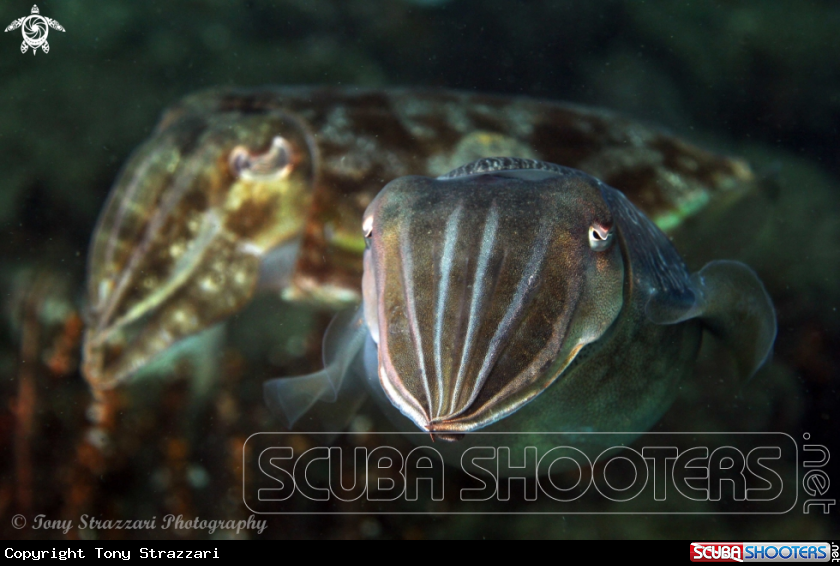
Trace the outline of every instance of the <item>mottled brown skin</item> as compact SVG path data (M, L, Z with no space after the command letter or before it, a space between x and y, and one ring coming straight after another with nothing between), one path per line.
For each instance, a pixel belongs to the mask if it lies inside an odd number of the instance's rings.
M115 185L93 237L88 270L88 310L84 369L89 382L97 388L114 386L176 344L241 310L256 293L264 260L273 249L303 240L284 297L334 307L359 301L364 242L357 229L363 212L386 182L405 175L438 175L480 157L499 155L541 159L577 167L620 188L653 219L671 222L715 203L725 203L746 193L752 187L752 173L743 162L709 153L662 132L608 112L546 101L435 90L372 90L305 87L210 91L189 97L166 112L152 137L134 154ZM263 175L277 139L289 150L279 152L276 175ZM247 176L232 164L247 161L253 168Z
M88 321L84 344L85 374L95 389L107 388L119 382L182 339L198 333L241 309L253 296L259 279L262 257L266 252L297 237L304 226L298 210L306 210L311 201L312 163L308 152L298 152L288 158L296 165L288 174L253 176L234 169L229 162L229 154L244 146L259 154L268 150L273 136L281 132L299 147L306 147L306 135L291 117L271 112L257 119L234 116L216 116L210 121L189 115L171 122L135 153L109 198L93 237L88 274Z
M524 97L511 97L427 89L380 90L323 88L288 88L247 91L206 92L187 99L174 112L216 113L234 110L251 115L281 109L304 119L317 142L319 173L295 276L295 294L329 301L357 299L361 271L358 223L367 205L388 181L406 175L437 176L478 158L502 155L538 159L582 170L621 190L654 220L679 209L684 203L707 193L713 202L745 193L754 179L746 162L711 153L666 133L608 111Z

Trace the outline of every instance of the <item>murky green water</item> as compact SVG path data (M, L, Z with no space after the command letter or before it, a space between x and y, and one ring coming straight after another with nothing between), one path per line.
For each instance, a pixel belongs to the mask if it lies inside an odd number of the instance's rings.
M454 497L443 506L405 501L387 509L432 514L386 515L362 505L363 515L270 515L263 533L220 527L212 537L429 538L470 537L778 539L830 538L838 533L837 513L802 512L805 500L837 498L836 485L819 495L802 482L805 442L840 451L840 282L840 174L837 127L840 122L840 65L837 60L840 8L831 1L641 2L322 0L263 2L186 1L178 3L80 0L39 4L40 14L58 21L65 31L48 28L49 52L21 53L22 28L0 34L0 281L4 309L0 347L0 534L17 538L61 538L62 531L10 527L14 515L76 521L67 536L114 538L140 536L175 537L172 527L133 532L79 527L80 516L140 520L172 514L219 520L246 520L252 513L242 502L243 445L246 477L258 465L247 457L247 439L256 432L282 430L262 402L262 382L271 377L312 372L319 363L320 333L333 313L264 296L211 335L191 362L162 364L132 385L110 393L100 427L90 425L90 394L78 368L85 303L84 281L89 240L109 190L133 148L149 136L163 110L186 95L205 88L304 85L439 87L558 100L611 109L662 128L711 150L747 159L762 182L761 205L745 203L729 212L732 229L694 225L675 239L693 270L712 257L736 259L752 265L767 286L777 310L779 330L772 363L743 385L728 380L712 365L701 368L654 430L726 433L706 442L754 448L758 437L739 445L743 433L785 433L798 443L777 461L785 495L800 494L794 509L779 515L725 515L763 509L758 503L668 500L667 512L704 514L615 514L651 510L640 502L614 503L589 491L571 512L542 497L533 504L521 493L477 509ZM372 404L350 425L360 438L328 439L340 446L374 448L393 439L377 434L389 426ZM294 500L271 509L282 513L347 510L339 506ZM15 1L0 6L3 27L31 13L32 5ZM279 441L299 452L325 439L298 434ZM456 470L446 472L447 490L469 487L470 477ZM186 537L208 538L208 528L182 531ZM838 473L836 457L822 469L833 479ZM557 511L553 516L485 514ZM691 447L693 440L679 440L680 451ZM195 377L217 375L211 383Z

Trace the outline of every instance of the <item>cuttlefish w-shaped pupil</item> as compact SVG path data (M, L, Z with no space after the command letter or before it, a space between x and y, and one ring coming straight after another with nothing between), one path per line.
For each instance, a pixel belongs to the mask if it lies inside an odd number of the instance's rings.
M288 175L293 165L292 148L288 141L281 136L275 136L267 149L261 153L254 153L248 148L242 145L234 147L231 151L229 157L229 164L231 172L237 177L249 180L267 180L273 178L281 178Z
M393 404L423 429L449 437L485 426L516 410L550 385L586 344L599 337L617 316L622 304L623 269L620 255L614 250L594 255L586 236L592 226L605 244L610 240L611 217L595 183L580 175L518 176L509 172L441 180L409 176L391 183L372 204L365 219L371 218L371 244L365 266L374 272L366 281L365 297L376 297L377 309L366 308L369 327L378 329L380 383Z

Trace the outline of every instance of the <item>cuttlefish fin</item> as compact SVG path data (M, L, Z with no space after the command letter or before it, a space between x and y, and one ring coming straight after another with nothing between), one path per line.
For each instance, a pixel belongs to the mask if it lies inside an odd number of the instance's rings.
M743 379L749 379L770 357L777 330L775 311L771 300L762 283L749 267L739 262L722 260L711 262L691 276L690 293L681 295L654 293L647 305L646 312L649 319L656 324L675 324L695 318L701 321L709 332L732 354L738 374Z
M693 283L700 292L702 309L699 318L710 332L732 353L739 376L747 380L770 358L777 331L776 313L771 300L764 286L751 268L739 262L720 260L709 263L692 276Z
M700 317L704 309L702 298L695 289L687 289L682 292L672 292L658 291L653 293L647 302L645 311L648 319L653 323L667 325L680 323L687 320Z
M368 332L361 309L341 312L330 323L323 340L323 351L324 369L314 373L300 376L276 378L266 382L263 387L265 402L271 411L285 420L287 427L291 429L304 415L310 414L313 426L323 431L339 431L346 427L367 396L361 386L348 378L354 371L358 371L358 354L362 350ZM334 404L328 407L315 406L320 401Z

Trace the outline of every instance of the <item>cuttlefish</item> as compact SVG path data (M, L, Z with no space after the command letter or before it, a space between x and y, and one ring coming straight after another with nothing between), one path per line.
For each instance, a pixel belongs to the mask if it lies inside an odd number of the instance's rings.
M360 228L365 239L362 306L353 314L339 315L326 334L324 371L304 376L271 380L265 384L266 402L292 424L324 400L336 403L325 414L341 415L363 383L402 429L424 431L436 439L457 440L472 432L642 432L648 430L673 402L682 381L693 371L704 336L712 337L730 353L734 371L745 380L768 360L777 331L773 305L760 280L748 266L734 261L714 261L692 274L668 237L618 190L581 171L541 161L517 158L483 158L438 177L406 176L389 182L368 206Z
M714 154L668 133L608 111L554 101L444 90L307 87L266 88L250 90L222 89L193 94L167 110L149 139L135 151L117 180L93 234L89 256L83 374L96 393L120 386L145 373L169 373L181 350L195 348L261 294L278 292L289 302L336 309L360 302L365 241L358 227L365 209L388 181L409 175L438 176L481 157L507 155L565 164L583 170L621 189L667 234L694 233L688 225L719 226L733 204L755 200L761 181L744 160ZM729 223L728 240L738 242L737 230L750 234L748 222ZM190 362L194 375L206 373ZM308 340L307 330L300 328L297 333Z

